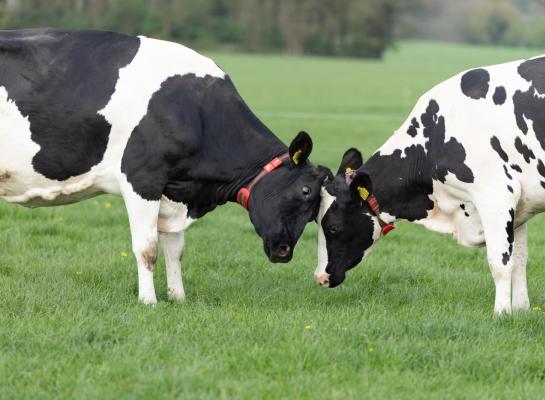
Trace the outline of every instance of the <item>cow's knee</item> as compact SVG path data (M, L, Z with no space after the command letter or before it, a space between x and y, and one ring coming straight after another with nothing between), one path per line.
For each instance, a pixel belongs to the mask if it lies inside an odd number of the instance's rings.
M138 261L142 263L148 271L153 272L155 265L157 261L158 254L157 239L152 239L144 246L139 246L134 248L133 251Z
M157 261L158 253L157 236L153 236L151 237L143 238L137 237L133 238L133 252L137 261L138 275L139 300L145 304L153 304L157 303L154 285L153 274L154 267Z
M157 241L152 239L147 242L146 246L137 244L133 245L133 250L138 264L139 300L145 304L154 304L157 302L156 297L153 278L153 271L157 258Z

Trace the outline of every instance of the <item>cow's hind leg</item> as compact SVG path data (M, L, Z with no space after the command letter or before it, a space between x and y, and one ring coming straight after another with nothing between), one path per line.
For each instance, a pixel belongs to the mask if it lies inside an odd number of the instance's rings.
M526 275L526 266L528 257L527 238L527 224L525 223L517 228L514 234L514 238L512 282L512 310L528 310L530 305L528 295Z
M131 231L133 251L137 261L138 269L138 284L139 300L145 304L153 304L157 303L153 279L153 271L157 258L158 250L157 241L157 225L160 203L159 201L148 201L143 199L132 191L122 194L126 205Z
M181 260L183 253L185 243L183 230L182 232L168 233L159 233L161 246L165 257L168 296L170 300L177 301L183 301L185 297L185 294L183 286L181 270Z

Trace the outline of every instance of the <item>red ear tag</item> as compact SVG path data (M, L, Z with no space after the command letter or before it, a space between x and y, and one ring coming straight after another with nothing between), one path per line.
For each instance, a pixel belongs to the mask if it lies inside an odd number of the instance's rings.
M246 209L248 209L248 205L250 196L250 191L246 188L242 188L238 191L237 196L237 202L241 205Z
M395 226L392 224L388 224L384 226L383 226L381 231L382 235L386 235L391 231L395 229Z

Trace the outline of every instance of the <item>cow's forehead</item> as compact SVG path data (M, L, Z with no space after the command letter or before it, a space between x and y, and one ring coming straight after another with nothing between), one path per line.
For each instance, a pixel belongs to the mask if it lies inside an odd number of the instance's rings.
M287 166L277 169L265 177L262 181L267 182L267 190L280 193L286 190L299 190L303 185L312 188L312 197L317 199L322 182L319 172L316 167L310 165L301 167ZM261 186L257 185L256 188Z
M298 171L299 175L304 177L304 179L315 181L320 183L321 186L325 177L325 173L318 167L312 164L308 163L302 167L295 167L291 169Z
M321 222L324 216L331 206L336 199L336 197L328 192L325 187L322 186L321 191L321 200L319 212L318 217L318 223L321 229Z

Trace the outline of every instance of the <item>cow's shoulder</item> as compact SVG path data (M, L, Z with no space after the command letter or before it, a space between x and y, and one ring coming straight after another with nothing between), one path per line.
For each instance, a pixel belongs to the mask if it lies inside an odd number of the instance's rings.
M139 54L142 57L148 60L147 67L152 68L146 72L149 74L163 75L165 80L174 75L182 75L192 74L197 78L201 78L208 76L219 78L225 78L225 73L212 59L201 54L196 51L178 43L157 39L150 38L143 36L139 36L141 44Z

